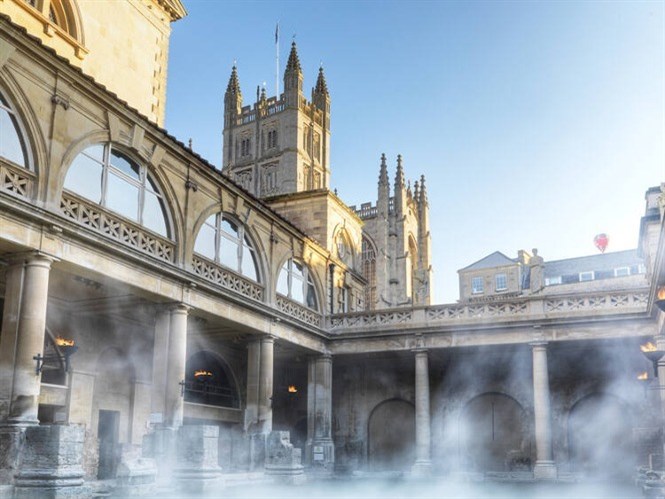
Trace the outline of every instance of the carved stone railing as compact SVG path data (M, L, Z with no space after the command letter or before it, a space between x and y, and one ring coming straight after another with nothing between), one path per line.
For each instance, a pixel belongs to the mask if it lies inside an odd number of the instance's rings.
M259 284L237 274L232 271L202 257L194 255L192 264L194 273L224 288L242 295L257 301L263 301L263 288Z
M322 318L320 314L306 307L287 298L278 295L276 298L276 304L278 309L282 312L303 322L316 327L321 327L322 323Z
M642 308L646 309L648 298L648 292L633 292L635 293L607 294L596 294L584 296L553 297L544 300L544 313L549 314L560 312L567 313L581 311L608 311L617 310L622 311L627 309Z
M465 303L364 312L332 316L328 321L329 331L338 335L348 329L355 331L366 329L373 332L380 326L388 328L402 327L417 328L429 327L433 328L445 326L448 324L461 325L487 324L495 321L503 323L507 322L536 320L563 315L567 317L590 317L595 316L645 312L647 307L648 295L647 290L637 290L633 292L593 293L570 296L525 298L483 303Z
M32 198L35 182L35 174L29 170L9 164L0 159L0 192L8 193L28 198Z
M97 232L161 260L173 263L175 259L175 244L171 241L149 232L139 225L128 221L119 216L109 212L100 206L85 200L68 192L63 191L60 208L65 216Z

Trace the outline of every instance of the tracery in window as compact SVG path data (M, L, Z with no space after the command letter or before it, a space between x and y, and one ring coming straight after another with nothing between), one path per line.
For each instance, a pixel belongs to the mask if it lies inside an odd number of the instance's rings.
M64 183L65 188L139 223L149 229L164 236L169 237L165 204L156 184L151 178L146 167L138 163L109 143L90 146L80 153L71 164Z
M239 273L248 278L258 282L258 275L255 250L245 230L244 226L229 219L220 213L211 216L205 221L200 230L195 243L195 252L227 267L234 271Z
M317 302L315 288L307 267L293 259L289 259L282 268L279 275L277 285L277 292L297 302L305 305L310 308L317 309Z
M373 309L376 299L376 253L374 247L368 238L363 237L362 242L362 271L363 277L367 280L367 284L365 288L365 303L367 309Z
M28 167L27 157L28 158L26 145L16 113L1 93L0 95L0 156L14 163L23 167Z

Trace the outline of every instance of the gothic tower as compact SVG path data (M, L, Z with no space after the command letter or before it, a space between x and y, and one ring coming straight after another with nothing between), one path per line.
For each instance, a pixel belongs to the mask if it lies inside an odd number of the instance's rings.
M236 67L232 71L224 100L223 163L223 172L255 195L266 198L287 194L328 189L329 185L330 97L323 71L320 67L317 80L311 94L311 101L307 100L303 92L304 77L295 42L293 42L284 74L284 91L280 96L266 97L265 92L257 90L256 102L251 106L242 106L242 98Z

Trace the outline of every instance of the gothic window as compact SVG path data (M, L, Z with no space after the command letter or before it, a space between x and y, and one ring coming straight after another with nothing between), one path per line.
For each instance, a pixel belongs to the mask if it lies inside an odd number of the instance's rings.
M335 239L335 243L336 247L337 255L339 259L349 266L353 266L353 251L351 246L349 237L345 230L343 229L338 232L338 233Z
M254 281L258 281L258 275L255 250L247 234L244 226L233 221L221 213L217 213L206 220L199 231L195 244L195 252L216 262Z
M369 239L363 236L362 243L362 271L363 277L367 280L367 284L365 288L365 302L367 309L373 309L376 301L376 253L373 245Z
M314 143L313 147L314 151L314 156L317 161L321 161L321 153L320 134L316 133L314 133Z
M21 132L21 127L15 112L3 95L0 92L0 157L1 157L23 167L28 167L28 157L26 143Z
M282 295L287 297L312 309L317 309L317 303L314 285L309 273L309 269L304 265L290 258L282 268L279 275L277 285L277 292Z
M268 130L267 143L267 148L269 149L276 148L277 146L277 130L270 130L269 132Z
M314 181L313 188L315 189L319 189L322 187L321 182L321 173L319 172L315 172L314 175Z
M277 188L277 174L276 165L272 164L265 167L264 166L263 173L262 190L263 194L269 194L275 192Z
M246 170L235 174L234 178L235 182L241 186L248 191L252 191L252 180L253 180L251 171Z
M64 185L65 188L134 221L159 234L169 237L166 208L164 200L146 167L136 162L124 153L118 150L110 143L90 146L80 153L73 161L68 170Z
M241 157L251 156L251 138L243 138L241 141L241 149L240 153Z

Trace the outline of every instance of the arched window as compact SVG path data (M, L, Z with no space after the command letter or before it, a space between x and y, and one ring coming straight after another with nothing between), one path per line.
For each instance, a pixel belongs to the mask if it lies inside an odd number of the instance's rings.
M279 275L277 285L277 292L312 309L317 309L317 303L315 290L313 282L309 273L309 269L304 265L290 258L282 268Z
M338 258L347 265L351 267L353 266L353 252L352 247L350 243L350 238L345 230L340 230L337 235L335 239L336 249Z
M146 167L137 163L127 155L115 148L111 143L90 146L80 153L71 164L64 183L65 188L126 217L161 235L169 237L165 204L156 184L151 178Z
M374 309L376 301L376 252L372 243L368 238L364 237L362 239L362 271L363 277L367 280L367 284L365 288L365 307L369 310Z
M28 167L28 155L26 143L21 132L21 127L19 123L18 117L6 98L0 92L0 156L5 159L13 163L26 168Z
M34 15L45 19L65 32L71 37L79 42L81 41L80 30L77 21L77 17L74 9L69 0L52 0L48 1L40 0L25 0L23 1L35 10Z
M236 223L226 217L221 212L208 218L201 227L195 243L195 252L227 267L253 280L258 282L258 275L255 251L251 242L246 233L244 226Z
M239 408L239 398L231 372L225 362L215 354L205 351L200 351L190 357L186 362L184 400L190 402L225 407Z

